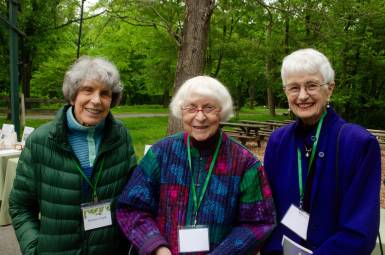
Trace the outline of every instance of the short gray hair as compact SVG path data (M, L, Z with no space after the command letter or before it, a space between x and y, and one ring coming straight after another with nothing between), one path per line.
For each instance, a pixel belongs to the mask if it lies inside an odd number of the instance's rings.
M284 58L282 63L281 74L282 81L284 86L286 85L286 78L291 74L302 73L315 74L319 73L323 78L323 82L327 83L334 82L335 73L327 57L322 53L314 49L310 48L306 48L295 51L289 55Z
M193 95L198 95L204 97L210 97L215 99L219 102L221 110L220 115L221 121L226 121L233 116L233 102L230 94L226 87L220 82L218 80L208 76L196 76L184 82L177 92L174 96L170 104L170 110L174 116L180 119L182 118L182 107L191 99Z
M65 75L63 84L62 89L64 97L69 103L75 100L79 87L87 80L91 80L98 81L103 83L111 89L112 93L111 107L113 107L119 103L123 92L123 86L120 80L120 76L116 66L107 60L101 57L82 56L68 69Z

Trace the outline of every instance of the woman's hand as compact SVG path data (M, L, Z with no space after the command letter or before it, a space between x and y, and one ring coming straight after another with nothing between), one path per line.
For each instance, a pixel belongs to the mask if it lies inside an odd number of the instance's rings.
M172 255L171 251L166 247L162 246L156 249L154 254L157 255Z

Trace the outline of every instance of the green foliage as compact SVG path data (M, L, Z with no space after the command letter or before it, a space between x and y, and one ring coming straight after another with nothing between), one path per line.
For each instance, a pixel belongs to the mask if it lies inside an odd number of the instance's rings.
M34 73L31 82L31 95L35 97L44 98L42 97L51 98L62 98L62 84L65 72L71 64L75 61L76 57L74 53L72 48L62 48L52 52L52 56L48 57L48 59L41 63L38 70Z
M205 73L217 77L229 88L238 109L244 106L266 105L266 88L272 88L276 105L283 108L287 106L280 79L280 66L282 58L290 52L299 48L312 47L317 48L328 56L336 71L336 90L332 98L333 104L339 113L350 121L355 121L368 126L385 128L385 124L377 120L383 111L383 102L385 102L385 51L383 46L385 39L385 7L382 0L362 1L313 0L305 1L296 0L288 1L251 1L217 0L215 9L211 17L208 49L207 47ZM167 106L172 90L175 75L176 61L180 44L185 5L183 0L141 1L111 0L100 0L96 5L85 11L81 41L81 54L97 55L105 57L118 65L125 88L123 104L162 103ZM65 70L75 60L79 26L78 20L79 16L80 0L59 0L55 1L25 0L22 4L19 19L19 26L27 35L23 42L23 52L28 53L27 63L32 71L30 84L32 96L45 98L52 97L61 97L61 86ZM8 67L8 31L5 26L0 26L0 66ZM1 68L0 73L0 95L6 95L9 85L8 68ZM6 17L7 7L5 3L0 3L0 9L2 16Z

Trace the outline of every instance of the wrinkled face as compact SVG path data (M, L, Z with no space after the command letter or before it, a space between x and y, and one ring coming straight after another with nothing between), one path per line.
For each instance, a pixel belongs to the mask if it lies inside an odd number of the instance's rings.
M198 141L205 141L216 133L219 127L220 119L220 108L219 103L216 99L209 97L193 96L182 108L182 118L184 130L188 132L189 135Z
M74 108L75 117L78 122L83 125L90 126L94 126L100 123L108 114L110 109L112 96L112 90L103 83L93 80L85 81L79 88L75 100L70 103Z
M325 109L334 89L334 82L327 84L324 83L322 75L318 73L316 74L299 73L290 75L286 79L286 83L284 90L287 97L289 106L293 113L303 121L307 125L315 124L320 118Z

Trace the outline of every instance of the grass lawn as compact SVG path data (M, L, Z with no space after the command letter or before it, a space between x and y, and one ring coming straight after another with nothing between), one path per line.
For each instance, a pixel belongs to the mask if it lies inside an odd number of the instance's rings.
M149 118L128 118L120 119L128 129L133 139L134 146L137 157L139 160L143 156L144 148L146 144L152 144L159 140L167 135L167 129L168 117L153 117Z
M112 109L112 112L113 114L118 113L136 113L138 114L143 113L168 113L169 111L169 109L164 107L160 105L134 105L130 106L117 106Z
M168 119L167 117L149 117L147 118L126 118L120 119L128 129L132 137L136 154L138 159L143 158L144 146L147 144L152 144L163 137L166 136ZM28 126L36 128L49 121L50 120L26 119L26 126ZM0 126L4 123L11 123L10 121L6 121L4 118L0 118Z
M143 157L144 146L147 144L152 144L165 136L167 131L168 117L157 117L135 118L119 118L124 124L128 128L133 139L134 146L138 159ZM262 121L274 119L275 120L283 120L289 118L282 114L288 111L284 109L277 109L276 111L277 115L274 117L270 117L268 109L261 107L257 107L254 109L243 108L241 111L238 118L233 117L230 121L247 120L257 120ZM113 108L113 114L126 113L168 113L168 109L157 105L147 105L143 106L122 106ZM32 127L38 127L47 122L49 120L30 119L26 119L26 125ZM0 126L4 123L12 123L4 119L4 117L0 117Z

